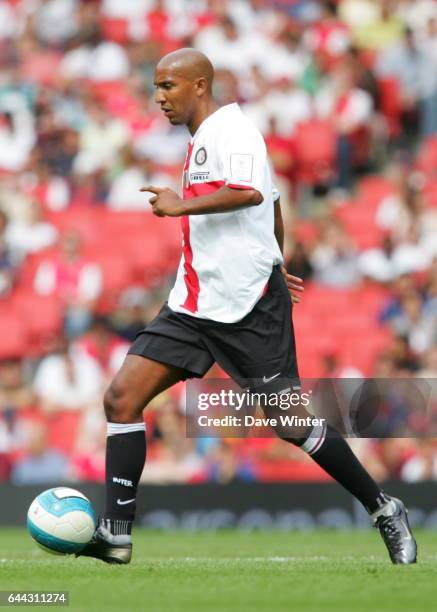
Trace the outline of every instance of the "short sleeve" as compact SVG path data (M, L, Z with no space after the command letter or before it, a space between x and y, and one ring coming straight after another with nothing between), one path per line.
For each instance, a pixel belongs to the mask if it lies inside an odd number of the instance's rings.
M243 189L254 189L262 193L265 185L265 176L267 165L267 156L265 144L261 135L255 128L247 127L243 129L236 127L235 132L224 136L220 150L220 154L223 171L223 178L226 185L232 188Z

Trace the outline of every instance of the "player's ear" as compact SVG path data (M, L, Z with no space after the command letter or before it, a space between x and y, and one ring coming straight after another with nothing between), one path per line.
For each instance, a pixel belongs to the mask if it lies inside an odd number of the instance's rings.
M194 82L195 90L195 94L199 97L203 96L207 90L208 88L208 83L206 78L204 77L198 77Z

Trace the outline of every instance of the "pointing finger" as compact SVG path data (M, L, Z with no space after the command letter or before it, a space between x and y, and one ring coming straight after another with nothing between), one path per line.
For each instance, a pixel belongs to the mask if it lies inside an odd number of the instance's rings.
M141 192L149 192L157 194L157 195L163 191L164 191L165 188L162 188L154 186L146 186L148 187L144 187L139 190Z

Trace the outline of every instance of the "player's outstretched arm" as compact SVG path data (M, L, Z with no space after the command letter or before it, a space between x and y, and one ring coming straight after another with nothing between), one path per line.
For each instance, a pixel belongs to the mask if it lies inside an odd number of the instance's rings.
M152 207L153 213L158 216L176 216L220 213L227 212L261 204L263 201L263 197L260 192L254 189L247 189L243 188L239 189L225 186L210 194L184 200L174 191L168 188L161 188L152 186L148 186L141 189L140 191L156 194L148 200Z

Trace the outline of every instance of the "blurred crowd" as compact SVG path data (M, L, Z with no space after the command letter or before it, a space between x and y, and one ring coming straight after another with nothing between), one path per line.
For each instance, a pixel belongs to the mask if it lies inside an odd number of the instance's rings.
M178 189L188 136L185 128L172 128L153 102L153 68L162 55L181 46L194 46L207 54L216 67L215 95L220 105L238 101L265 136L280 193L285 224L286 268L305 279L306 293L294 316L302 377L437 378L437 0L0 0L0 478L18 484L103 479L106 429L101 406L102 392L120 365L133 337L158 311L171 285L180 252L178 223L154 218L139 188L149 183ZM145 482L229 482L235 480L322 480L327 477L299 451L273 437L247 440L187 439L185 433L183 384L157 398L146 414L149 451ZM352 440L355 449L376 479L401 478L409 481L437 478L437 447L433 441L392 437L384 441Z

